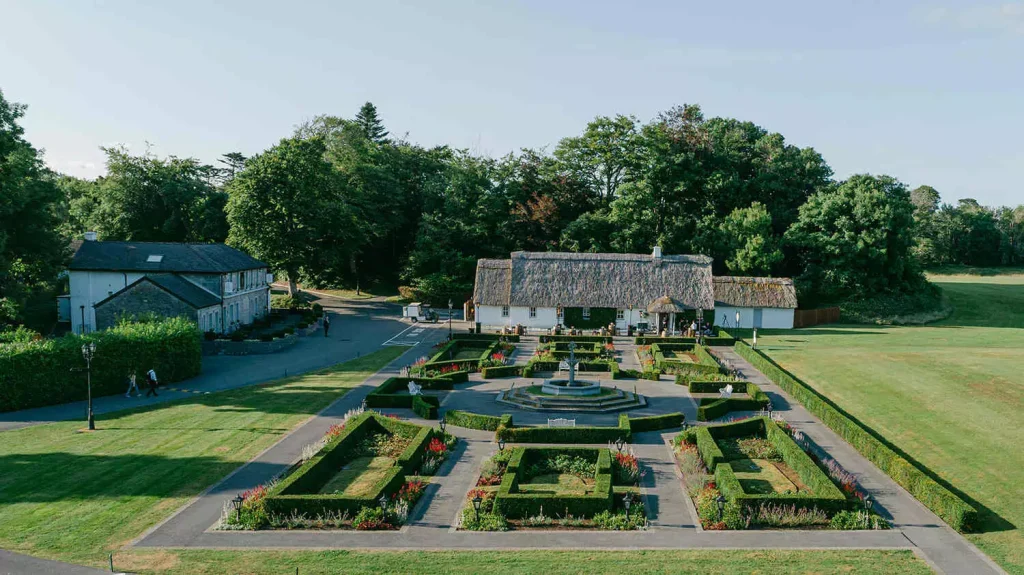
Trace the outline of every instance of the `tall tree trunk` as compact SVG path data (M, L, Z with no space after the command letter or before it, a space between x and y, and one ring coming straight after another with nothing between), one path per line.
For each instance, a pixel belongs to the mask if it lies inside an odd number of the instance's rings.
M293 270L290 269L286 271L288 278L288 284L289 296L294 297L299 292L295 278L298 274Z

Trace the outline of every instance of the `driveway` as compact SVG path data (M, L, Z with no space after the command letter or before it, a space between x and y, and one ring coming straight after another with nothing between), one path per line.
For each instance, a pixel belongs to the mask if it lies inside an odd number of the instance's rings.
M208 393L257 384L318 369L370 353L380 348L382 344L398 344L415 345L426 332L400 320L401 306L385 303L382 298L355 301L324 298L318 301L331 316L330 337L324 337L322 331L301 339L292 347L274 354L242 356L204 356L201 376L161 387L158 397L139 397L127 398L119 394L94 399L94 414L100 414L180 399L196 394ZM85 420L87 404L83 401L0 414L0 432L34 425L80 418Z

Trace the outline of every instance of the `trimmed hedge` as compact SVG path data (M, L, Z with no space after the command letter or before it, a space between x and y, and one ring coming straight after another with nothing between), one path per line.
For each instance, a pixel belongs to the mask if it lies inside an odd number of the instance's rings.
M452 339L460 340L483 341L498 341L503 340L512 343L517 343L521 340L519 335L506 334L472 333L453 333Z
M661 371L657 370L650 370L642 371L630 369L624 369L626 370L619 369L619 377L627 377L636 379L640 379L656 381L660 380Z
M613 508L613 494L611 464L611 455L607 449L562 447L554 448L530 448L516 447L514 451L495 497L494 510L510 518L524 518L534 516L540 513L542 509L548 514L562 516L571 514L575 517L588 518ZM583 495L566 495L518 492L519 482L524 478L520 476L530 464L542 458L553 457L561 454L585 457L589 456L596 459L595 483L591 494Z
M408 393L408 382L413 381L425 389L434 390L454 390L455 379L459 379L463 376L468 377L467 372L457 372L436 378L392 377L387 379L366 397L367 406L374 408L414 408L413 396Z
M642 432L676 428L682 426L684 419L684 414L677 412L667 414L634 418L628 418L628 423L631 433L637 433Z
M613 342L613 337L609 336L579 335L575 336L565 335L539 335L539 343L563 342L590 343L603 344Z
M481 370L481 375L484 379L488 379L497 377L518 376L522 374L523 370L523 366L507 365L506 366L490 367L486 367Z
M690 380L685 383L691 393L715 393L729 385L733 385L733 392L746 393L748 382L743 380L725 381ZM677 384L679 382L677 377Z
M448 410L444 415L447 423L455 426L478 430L495 431L502 426L507 428L513 426L513 422L512 415L508 414L500 416L492 416L457 410Z
M80 347L87 342L95 343L96 349L92 363L91 382L94 397L122 393L127 389L127 377L134 368L141 386L147 371L154 368L162 385L197 376L201 371L201 335L195 323L182 318L169 318L158 321L122 324L110 329L82 335L70 334L58 339L46 339L21 343L0 343L0 412L11 411L83 400L87 397L85 365ZM84 371L71 373L80 368Z
M734 384L734 392L743 393L740 397L735 396L728 398L701 398L697 411L697 421L710 421L723 416L733 411L756 411L767 407L770 403L770 398L754 384L746 384L746 382L736 382L743 383L744 392L740 392Z
M697 338L693 337L677 337L639 336L634 339L635 345L647 345L664 343L673 344L697 344ZM711 346L729 346L735 343L735 338L720 329L719 336L706 337L702 338L704 345Z
M703 346L694 344L652 343L650 349L654 364L662 373L683 374L718 374L726 372L717 361ZM699 363L684 362L665 359L664 351L679 351L692 352L698 359Z
M425 419L437 419L440 403L438 398L434 396L426 396L419 395L413 396L412 405L412 409L416 414Z
M378 498L396 493L405 482L405 476L413 473L420 465L427 446L434 434L432 429L366 412L349 420L341 433L329 441L321 451L271 488L265 500L268 513L283 514L302 513L311 517L329 512L355 514L363 507L378 505ZM412 436L411 443L396 460L396 464L385 473L374 485L372 492L364 497L357 497L317 493L348 462L359 442L369 434L382 431Z
M454 338L443 346L421 367L425 370L435 370L454 365L461 369L478 370L480 361L489 358L495 351L501 343L499 339L466 339ZM480 352L477 358L463 359L448 359L458 353L459 349L466 349L479 350Z
M737 342L734 347L737 353L793 397L831 429L957 531L968 531L977 524L978 512L969 504L891 448L888 444L848 416L839 408L808 385L781 367L758 350L752 348L744 342Z

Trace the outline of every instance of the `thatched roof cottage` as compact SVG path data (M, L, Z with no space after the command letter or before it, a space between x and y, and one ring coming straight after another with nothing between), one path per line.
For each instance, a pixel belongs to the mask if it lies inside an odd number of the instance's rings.
M739 311L739 326L791 328L796 300L792 280L785 278L712 277L712 258L699 255L663 255L659 247L650 254L567 253L551 252L513 252L509 259L478 259L473 301L478 322L485 328L518 325L543 329L559 325L591 329L615 323L620 330L632 326L648 329L685 329L698 310L715 312L715 324L734 326Z

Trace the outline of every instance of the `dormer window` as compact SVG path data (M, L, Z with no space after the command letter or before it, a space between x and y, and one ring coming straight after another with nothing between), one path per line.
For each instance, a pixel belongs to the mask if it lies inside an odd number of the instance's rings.
M161 263L164 256L159 254L155 254L153 255L149 255L147 258L147 263Z

